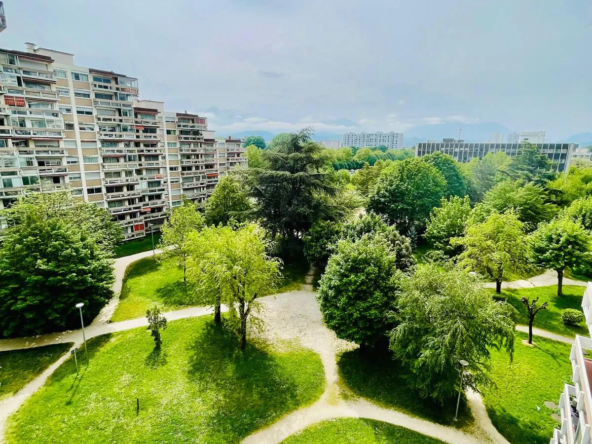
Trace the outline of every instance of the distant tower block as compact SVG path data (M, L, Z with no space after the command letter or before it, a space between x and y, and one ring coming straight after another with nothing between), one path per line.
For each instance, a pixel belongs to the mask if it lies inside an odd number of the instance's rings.
M4 31L7 27L6 19L4 10L3 3L4 2L0 1L0 32Z

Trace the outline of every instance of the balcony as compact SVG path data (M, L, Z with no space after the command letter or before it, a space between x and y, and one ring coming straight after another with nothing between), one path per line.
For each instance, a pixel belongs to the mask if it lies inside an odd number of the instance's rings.
M0 136L10 136L18 138L63 138L64 136L62 132L52 131L44 131L36 129L21 129L23 128L16 129L12 129L12 127L4 127L0 126Z
M136 141L144 140L153 141L161 141L163 140L163 136L158 134L150 134L136 133L135 136Z
M105 179L104 182L105 185L112 185L131 184L138 184L140 180L136 177L123 177L121 178L115 178Z
M122 192L110 193L106 194L105 197L107 201L111 201L125 199L135 197L140 197L141 195L141 191L139 190L134 190L130 191L126 191Z
M102 163L102 169L111 171L136 169L139 167L139 163L119 162L117 163Z
M64 176L68 175L68 168L66 167L39 167L39 175L42 176Z
M582 300L582 306L585 318L585 321L591 336L592 336L592 282L589 282L588 284Z
M159 127L161 126L161 121L156 119L152 120L135 118L134 120L134 124L138 126L142 126Z
M188 123L181 123L177 122L177 128L180 129L188 129L203 130L207 130L207 124L197 123L190 124Z
M36 150L34 151L34 155L41 157L62 157L66 156L66 151L62 149L58 149L56 150Z
M178 138L178 140L182 142L185 141L194 142L198 142L203 141L203 137L201 136L193 136L183 135L179 135Z
M122 214L141 211L143 205L139 204L131 204L133 205L128 205L119 207L107 208L110 212L110 213L114 215L118 214Z
M134 141L135 139L135 133L131 132L111 132L99 131L99 139L108 140L119 140Z
M133 103L131 102L126 101L110 100L94 99L93 102L95 107L109 107L130 109L133 107Z
M22 72L22 76L29 79L46 81L54 83L56 82L56 80L53 75L53 74L38 72L39 71L31 71L23 69Z
M105 123L124 124L133 125L134 123L134 119L130 117L112 116L107 117L103 116L96 116L95 118L98 124L99 123Z
M44 91L33 90L29 89L25 89L24 94L24 96L28 98L32 98L44 100L58 101L58 94L57 92L49 91L44 90Z
M182 159L181 161L181 165L191 166L192 165L201 165L205 164L205 159Z

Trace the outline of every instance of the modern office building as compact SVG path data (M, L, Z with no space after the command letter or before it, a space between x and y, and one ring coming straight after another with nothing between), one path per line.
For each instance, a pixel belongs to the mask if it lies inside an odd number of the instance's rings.
M572 370L572 384L565 384L559 400L558 408L559 410L560 428L555 429L549 444L591 444L592 440L590 427L592 423L592 393L591 389L592 379L592 339L577 334L570 355ZM592 335L592 283L589 282L582 301L582 306L589 335Z
M511 156L516 156L521 148L521 143L475 143L452 139L443 139L443 142L432 142L418 143L415 148L415 156L422 156L436 152L441 152L449 155L459 162L468 162L475 158L483 158L487 153L503 152ZM540 143L534 145L539 149L540 153L547 155L548 158L557 164L557 171L563 171L569 168L569 164L574 152L578 146L577 144L565 143Z
M404 134L392 132L386 133L377 132L375 133L348 133L343 135L342 140L342 146L349 147L356 147L360 148L365 147L374 147L382 145L387 147L389 149L401 149L405 146L403 145Z
M338 149L342 147L343 146L341 141L337 140L326 140L319 142L325 147L331 149Z
M504 136L503 133L499 132L496 132L492 134L490 141L490 143L503 143Z
M590 161L592 161L592 151L591 151L587 148L579 148L574 151L572 158L573 159L582 159Z
M29 190L48 192L68 189L73 195L107 209L121 225L127 239L141 237L162 225L168 209L181 204L183 196L201 203L210 195L219 179L236 165L245 164L244 150L235 144L217 146L214 133L207 131L207 119L195 114L165 111L164 102L139 100L138 80L121 73L77 66L72 54L37 47L27 43L27 52L0 50L0 188L0 209L9 206L18 195Z
M509 133L507 143L520 143L527 142L535 144L543 143L545 142L546 132L544 131L523 131L519 133Z

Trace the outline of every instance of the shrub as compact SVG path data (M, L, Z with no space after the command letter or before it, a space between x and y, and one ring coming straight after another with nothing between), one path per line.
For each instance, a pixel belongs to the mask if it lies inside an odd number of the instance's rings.
M565 325L574 326L584 321L584 315L581 311L574 309L566 309L562 311L561 317Z

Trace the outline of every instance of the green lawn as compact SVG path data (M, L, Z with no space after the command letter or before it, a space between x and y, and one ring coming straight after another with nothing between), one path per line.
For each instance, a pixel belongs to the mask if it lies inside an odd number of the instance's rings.
M8 444L21 443L173 443L186 442L216 444L237 443L255 431L274 422L287 413L317 400L323 392L325 379L320 358L314 352L294 347L283 346L282 351L274 351L263 345L250 345L241 353L236 336L223 327L217 327L208 317L187 319L171 322L163 334L163 347L160 353L155 352L152 337L142 328L101 336L89 341L90 365L77 381L73 360L69 359L51 377L44 388L33 395L18 412L8 420L6 439ZM141 409L136 413L137 399Z
M28 383L38 376L64 353L72 347L73 343L67 343L44 346L30 349L0 352L0 400L13 396Z
M149 235L145 237L140 239L124 242L118 245L115 249L115 257L117 258L131 255L143 252L152 250L152 237L153 236ZM161 234L156 232L154 235L154 246L158 249L158 244L160 240Z
M371 444L440 444L442 441L428 437L404 428L379 421L361 418L341 418L322 422L312 426L299 433L292 436L281 444L343 444L348 443Z
M344 384L356 395L367 398L385 407L391 408L441 424L462 427L472 422L473 418L465 401L461 399L461 405L459 413L459 420L456 424L453 420L455 412L456 400L447 403L443 406L429 399L422 399L417 392L409 387L405 379L406 370L397 362L392 359L392 355L387 351L362 355L357 349L342 354L338 359L339 372Z
M531 302L533 298L539 297L538 305L548 301L549 304L546 310L542 310L535 316L534 327L546 330L567 336L575 337L575 334L588 335L588 331L584 324L574 327L564 325L561 316L562 309L571 308L581 311L581 300L586 287L570 286L564 286L563 289L564 294L561 298L557 296L557 286L550 286L515 290L503 290L502 295L512 306L516 308L518 314L517 323L528 325L528 318L526 308L520 301L522 297L527 297Z
M111 320L115 322L145 316L147 310L156 304L164 311L170 311L183 307L184 297L183 274L179 268L163 263L159 263L156 258L148 257L133 263L128 267L123 283L119 304Z
M490 374L495 386L484 390L484 399L489 415L497 429L513 444L547 444L551 438L553 428L560 424L550 417L554 412L544 405L545 400L557 404L565 382L570 382L571 368L569 357L571 346L566 344L548 340L539 337L535 337L536 348L523 345L521 341L527 338L527 334L517 333L514 358L511 366L507 353L500 351L492 350L492 366Z

